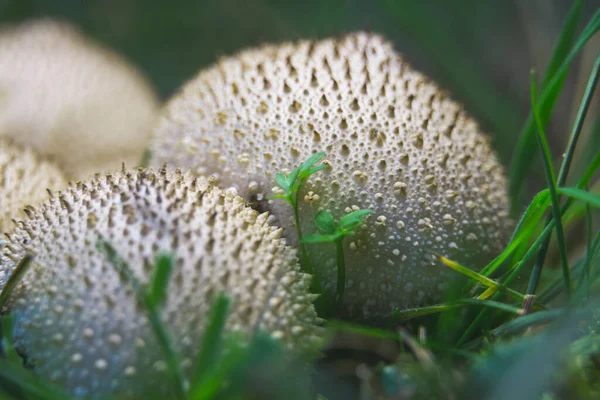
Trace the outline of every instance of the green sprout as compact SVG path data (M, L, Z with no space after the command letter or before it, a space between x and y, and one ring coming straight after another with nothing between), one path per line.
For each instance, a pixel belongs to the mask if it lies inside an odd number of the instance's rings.
M312 175L328 167L325 165L314 165L325 156L325 152L320 152L310 156L293 171L289 174L279 173L275 176L275 181L284 192L283 194L279 194L269 197L272 199L283 199L291 205L294 211L294 216L297 233L300 244L301 255L302 259L302 265L306 272L312 274L313 270L307 255L306 247L304 246L299 214L298 205L300 189L306 180Z
M358 227L361 226L365 217L372 213L372 210L366 209L354 211L340 218L339 223L336 224L334 217L329 211L323 210L316 215L315 220L317 227L322 233L319 233L305 236L302 240L303 243L308 243L312 244L321 243L335 243L336 247L337 279L336 302L338 307L342 305L345 286L345 260L343 248L343 240L345 236L354 235Z

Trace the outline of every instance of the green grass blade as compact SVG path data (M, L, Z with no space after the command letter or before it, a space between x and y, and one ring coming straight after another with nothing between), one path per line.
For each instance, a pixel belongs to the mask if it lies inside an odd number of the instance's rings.
M588 192L577 188L558 188L558 193L571 197L574 199L585 202L591 206L596 208L600 208L600 196Z
M223 294L219 294L212 308L211 315L208 322L203 336L199 354L196 359L194 371L192 377L190 393L194 393L198 390L208 373L215 368L216 365L223 348L223 335L226 321L231 303L230 299Z
M492 274L514 253L519 253L520 248L526 247L533 236L539 224L540 220L550 204L549 191L546 189L539 192L534 198L520 219L511 240L503 252L491 262L481 270L480 274L487 276Z
M580 105L569 141L568 147L562 162L557 181L557 186L562 186L565 184L577 143L589 109L600 74L600 56L598 56L595 61Z
M148 288L148 300L153 304L160 307L164 303L166 291L173 268L174 264L173 259L171 254L162 253L157 255L155 262L155 267L153 275Z
M436 255L439 261L446 266L486 286L486 287L493 288L500 292L505 293L513 298L518 301L524 301L524 295L517 292L507 287L506 287L487 277L469 269L445 257L440 255Z
M10 276L7 281L5 285L0 293L0 311L3 308L15 287L20 281L29 268L33 259L33 256L27 253L19 262Z
M474 305L493 308L517 315L523 315L523 309L509 305L496 301L491 300L469 299L462 299L460 300L452 301L436 305L412 309L402 310L394 313L394 319L397 321L404 321L415 318L451 310L456 308L470 305Z
M535 74L532 73L531 84L531 100L533 112L537 127L536 133L543 160L547 183L550 195L552 205L552 209L559 248L564 282L567 293L570 297L571 291L571 281L564 236L564 232L562 226L562 214L560 204L557 193L556 180L552 164L552 160L550 150L547 141L542 120L540 114L537 96L537 89L535 79ZM543 267L543 263L539 263L534 267L527 290L527 294L535 294L540 275Z
M147 292L135 276L133 272L125 261L109 243L102 239L97 242L100 250L104 252L110 264L114 267L116 272L123 276L129 284L134 290L137 300L145 307L153 333L165 357L169 373L172 377L175 391L175 396L179 399L185 399L185 379L182 372L180 358L172 343L169 330L160 317L160 308L157 303L150 301Z
M2 316L0 325L2 329L1 342L1 347L5 354L6 358L12 365L17 366L22 366L22 361L20 357L16 351L13 345L14 319L14 317L10 315L7 315L3 317Z
M64 400L75 399L61 391L49 382L43 380L24 368L16 368L12 363L7 360L0 358L0 379L13 384L21 390L25 394L27 399L46 400Z
M558 39L554 47L551 58L546 68L541 87L545 87L556 73L567 55L575 37L577 30L577 26L581 17L581 11L584 1L582 0L575 0L571 6L571 7L559 34Z
M554 310L541 311L523 316L510 321L496 328L490 332L492 336L497 337L505 335L513 335L518 334L535 325L544 324L551 322L563 315L564 315L565 311L561 309Z

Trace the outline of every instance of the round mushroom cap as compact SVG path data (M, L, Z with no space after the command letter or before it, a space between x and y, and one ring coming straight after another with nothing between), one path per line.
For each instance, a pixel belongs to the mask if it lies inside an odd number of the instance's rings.
M27 206L37 204L48 197L48 190L57 190L66 187L67 183L62 173L52 162L44 159L30 149L19 146L9 141L0 139L0 234L12 228L12 219L20 219L22 209Z
M277 229L267 224L267 216L247 207L242 198L222 191L203 179L192 179L188 174L164 170L157 172L141 169L101 177L71 186L28 212L29 218L19 223L0 252L0 290L26 252L33 255L32 264L14 290L4 310L15 317L15 345L38 374L54 381L73 395L115 395L136 396L148 393L168 395L164 355L154 336L145 310L138 302L132 287L114 267L98 245L99 240L109 243L142 284L147 284L152 273L156 255L164 251L172 254L174 266L161 316L171 333L174 347L182 357L184 372L187 376L198 353L207 316L218 294L222 292L231 298L231 310L226 323L227 332L247 338L256 328L263 329L289 347L302 350L316 343L321 329L312 302L315 296L308 293L311 277L301 272L295 250L285 245L281 228Z
M0 30L0 136L8 136L20 143L33 147L40 153L53 156L67 174L69 179L83 179L91 177L97 172L113 172L119 170L123 162L134 167L141 161L158 109L157 97L147 82L135 68L115 53L106 49L82 36L75 28L65 23L48 20L39 20Z
M319 210L328 210L338 218L356 209L371 209L373 213L356 235L345 239L346 275L345 309L352 316L366 317L386 315L395 308L415 307L439 301L455 273L433 261L429 252L434 251L474 268L480 268L500 252L507 241L511 225L508 216L509 204L504 173L486 137L465 111L434 83L414 69L379 35L356 33L337 39L268 45L222 59L214 66L202 71L168 103L155 129L151 146L154 165L170 164L190 168L199 175L214 175L221 186L235 188L241 196L272 212L286 228L286 235L293 244L297 242L292 208L284 201L267 199L277 192L274 176L279 172L289 172L314 153L325 151L328 169L311 176L300 195L301 228L305 234L315 233L314 217ZM307 245L313 266L327 290L334 291L336 280L335 245Z

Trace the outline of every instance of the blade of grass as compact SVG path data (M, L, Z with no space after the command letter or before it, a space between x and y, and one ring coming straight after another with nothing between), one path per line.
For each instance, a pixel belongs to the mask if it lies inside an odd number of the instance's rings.
M550 204L549 191L546 189L539 192L534 198L519 221L512 238L504 251L481 270L480 274L488 276L494 273L509 257L512 253L519 253L521 247L527 246L537 227L541 218Z
M169 371L173 379L173 386L175 390L175 397L181 400L185 399L186 383L181 367L179 356L173 346L168 328L164 324L160 317L160 309L159 305L151 300L147 292L142 285L137 279L125 261L109 243L101 239L98 243L99 247L105 254L109 262L115 269L117 273L124 277L134 290L137 299L145 308L155 337L165 356ZM164 272L154 274L159 280L155 286L165 285L169 282L162 281L160 278L165 276ZM157 289L159 293L165 289Z
M469 299L460 299L462 300L451 301L437 305L422 307L414 309L401 310L394 313L394 318L398 321L404 321L427 315L438 313L470 305L474 305L488 307L504 311L518 315L522 315L523 311L521 308L513 306L500 302L491 300Z
M148 301L158 307L162 306L164 302L166 290L174 265L172 256L169 254L158 254L155 261L155 269L147 291Z
M14 321L14 316L8 315L2 317L0 325L2 329L1 342L1 347L5 355L7 360L14 366L22 366L22 361L20 357L14 348L13 343Z
M600 196L595 195L586 191L576 188L557 188L558 193L571 197L577 200L582 201L591 206L595 208L600 208Z
M539 105L541 118L544 126L552 112L570 65L573 60L582 48L587 42L600 28L600 9L592 17L569 53L564 59L561 65L551 77L548 75L548 83L542 87ZM535 157L536 151L534 134L535 124L535 118L532 110L518 138L520 138L514 153L513 159L510 166L509 175L510 186L509 191L514 200L513 205L513 216L516 210L516 205L521 196L522 188L524 184L527 173ZM572 23L571 18L579 18L579 11L577 13L569 13L568 21L565 25L568 29L573 30L576 24ZM561 36L566 33L563 29ZM578 5L574 4L572 10Z
M590 280L590 273L592 253L592 240L593 218L590 205L586 203L586 252L583 270L583 273L582 273L578 283L578 288L582 288L582 293L585 297L589 296Z
M514 290L504 286L493 280L487 277L469 269L459 264L458 263L438 254L432 253L436 256L441 263L457 272L490 288L494 288L495 290L500 292L505 293L514 299L518 301L524 301L524 295Z
M199 354L196 359L196 363L192 377L192 383L190 393L196 393L202 385L210 371L214 369L223 348L223 335L225 324L231 303L230 299L223 294L219 294L212 308L211 315L207 324L205 332L203 336Z
M48 400L64 400L75 399L61 391L49 382L36 376L30 371L23 368L15 368L13 364L10 361L0 358L0 378L5 381L13 384L21 390L25 394L27 399Z
M534 117L537 127L536 133L538 142L544 163L546 178L551 200L556 232L558 242L565 287L569 297L572 291L570 273L562 224L562 216L560 204L557 193L557 184L552 164L552 160L543 125L538 104L536 78L535 72L532 71L531 82L531 100ZM540 275L543 268L543 263L539 263L534 266L527 290L527 294L535 294Z
M13 272L8 279L5 285L0 293L0 311L3 308L15 287L20 281L29 268L33 259L33 255L27 254L19 261Z

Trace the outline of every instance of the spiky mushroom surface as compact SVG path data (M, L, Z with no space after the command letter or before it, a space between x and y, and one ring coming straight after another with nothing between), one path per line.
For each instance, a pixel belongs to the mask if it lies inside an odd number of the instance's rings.
M140 162L158 109L157 99L147 82L135 68L115 53L106 49L82 36L75 28L65 23L49 20L38 20L0 30L0 136L9 136L19 142L35 148L41 153L53 156L67 174L69 179L85 179L97 172L111 172L119 170L122 162L134 166Z
M262 328L291 347L304 348L318 340L319 322L312 304L315 296L308 293L310 278L300 271L295 251L285 245L280 231L267 223L267 216L248 208L241 197L226 193L202 179L192 179L183 173L163 171L139 170L102 177L70 187L28 212L29 218L19 223L0 253L0 290L20 259L27 252L34 254L33 264L13 293L5 310L16 317L16 345L38 374L52 379L75 395L138 395L149 392L165 394L164 359L151 331L146 312L137 302L130 285L123 281L96 244L101 238L112 245L142 282L148 282L157 252L171 252L176 263L168 288L162 318L172 332L175 347L183 357L183 366L187 374L198 351L207 315L218 293L223 291L232 298L232 309L227 324L228 331L246 335L256 328Z
M67 183L61 171L51 161L44 159L30 149L19 146L10 141L0 139L0 234L12 228L12 219L21 219L21 211L25 206L35 205L48 197L47 189L54 190L65 188Z
M352 315L365 316L389 314L395 307L405 308L431 303L440 299L453 273L430 260L428 251L435 251L474 267L481 267L505 246L510 224L504 173L486 137L465 111L434 83L416 71L380 36L359 32L338 39L269 45L220 60L215 66L202 71L168 103L154 133L151 147L154 165L168 164L189 167L200 175L215 175L220 185L234 187L245 199L257 201L260 208L268 209L287 227L286 234L294 243L297 239L292 224L292 210L287 203L266 200L273 192L275 173L291 170L313 153L325 150L329 169L314 176L301 195L300 210L304 233L316 232L312 217L322 208L339 217L357 208L368 208L374 211L363 230L345 244L347 265L346 308ZM335 252L331 245L311 246L312 260L320 277L332 291L335 286Z

